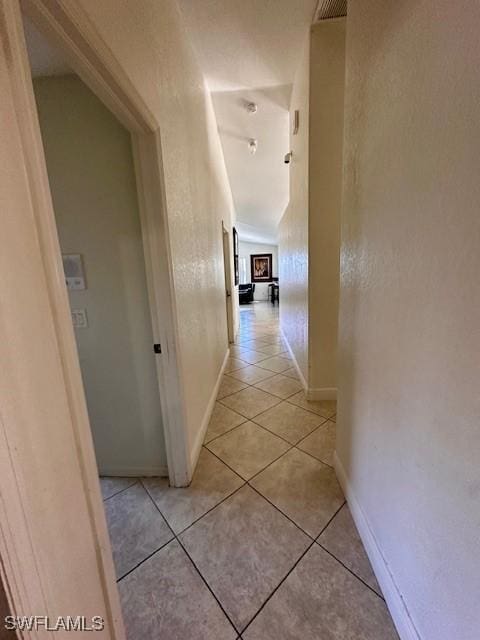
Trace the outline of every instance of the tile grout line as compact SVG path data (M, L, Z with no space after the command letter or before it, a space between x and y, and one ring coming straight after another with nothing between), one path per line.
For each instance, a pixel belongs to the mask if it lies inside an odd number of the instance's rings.
M299 448L297 445L294 445L294 449L295 448L300 452L308 456L314 460L321 463L323 465L334 471L336 471L335 470L334 466L330 465L312 454ZM338 483L338 478L337 481Z
M289 447L291 448L284 452L279 456L266 465L266 466L256 473L252 477L247 480L245 479L237 472L216 454L212 451L208 450L213 455L229 469L241 477L245 484L249 484L250 480L251 480L264 471L271 465L282 457L294 447Z
M351 574L356 578L369 589L378 597L385 603L384 597L379 594L364 580L356 573L346 565L338 558L324 546L319 542L318 537L315 541L318 546L319 546ZM349 504L345 502L344 506ZM320 533L319 537L322 535Z
M263 392L275 399L277 402L273 405L267 409L264 410L259 412L259 413L252 417L248 417L238 411L233 409L221 401L219 401L223 406L233 411L234 411L243 417L245 417L247 421L252 421L254 417L255 417L281 403L283 401L277 397L272 395L267 392ZM243 393L241 392L247 390L245 389L237 393ZM257 389L257 391L262 391L258 389ZM231 394L234 395L236 394Z
M243 634L249 626L250 626L273 596L287 579L308 552L315 544L315 538L312 543L308 546L284 577L275 588L263 603L256 613L246 626L242 629L241 634ZM323 528L319 535L323 533L346 503L345 500L342 505L335 512Z
M291 398L296 395L302 391L304 392L304 389L300 389L300 390L287 397L282 400L292 405L300 408L313 414L321 417L327 420L337 421L333 419L336 418L336 412L328 416L325 416L301 405L293 402L291 402ZM255 388L263 391L263 389L260 389L254 385L264 381L262 380L261 380L256 383L251 384L237 378L234 378L231 374L242 369L247 367L243 367L229 372L225 372L224 375L228 375L234 379L244 383L249 387ZM228 395L216 400L218 402L222 403L221 401L226 398L230 397L245 390L246 388ZM277 375L284 375L284 372L273 372L273 375L263 380L266 381ZM277 398L279 396L275 396L269 392L265 391L263 392L273 396ZM266 371L270 371L271 370L263 369ZM247 365L250 366L257 366L255 365ZM223 405L229 408L228 405ZM291 379L296 380L295 377Z
M290 451L294 448L331 469L334 468L322 460L313 455L306 451L300 449L298 445L300 444L311 435L322 428L326 426L327 422L333 422L335 425L335 420L331 420L336 416L336 413L331 416L327 417L322 415L300 406L292 402L288 403L308 411L313 414L323 418L323 422L322 422L310 432L293 445L278 458L273 461L247 481L246 484L256 491L257 493L274 507L294 524L305 534L312 540L311 536L300 527L292 520L280 509L267 498L257 490L254 486L250 485L250 481L267 469L272 464L280 459ZM339 512L346 504L347 504L345 500L342 505L336 512L318 535L314 540L317 545L325 551L334 559L368 588L378 597L383 600L385 599L381 596L371 587L359 576L331 553L318 541L319 538L336 516ZM258 423L254 421L257 416L262 414L259 414L249 420L261 428L266 430L273 435L279 437L290 445L292 444L284 438L273 432L269 429ZM264 381L261 381L258 383L251 384L245 383L254 388L260 388L255 385L262 383ZM282 401L286 401L298 392L295 392L286 398L282 398ZM257 613L248 624L242 631L243 632L251 623L261 609ZM259 389L271 395L275 395L263 389ZM304 552L306 553L313 545L309 545L308 549ZM280 372L276 375L282 375L282 372ZM264 380L271 380L271 377ZM225 433L228 433L232 430L230 430ZM225 462L220 458L218 459ZM263 608L263 604L261 608Z
M233 495L246 485L248 486L293 524L304 534L315 543L316 538L307 533L303 528L284 512L268 498L261 493L256 487L249 483L256 478L256 477L268 469L272 465L296 447L293 445L288 449L247 480L240 476L244 480L244 484L229 495L217 504L220 504ZM213 455L229 469L237 475L240 475L215 453L209 450ZM206 513L197 519L196 523L203 518ZM208 511L211 511L216 508L217 505ZM322 529L318 535L321 535L324 529ZM345 504L345 500L342 505Z
M139 482L140 478L136 477L134 481L131 485L122 489L111 495L106 498L102 498L102 502L104 503L111 499L111 498L115 497L120 494L129 489L133 486ZM99 478L104 477L110 477L108 476L102 476ZM114 476L109 476L112 477L116 477Z
M330 419L325 417L323 422L322 422L316 427L308 434L300 439L296 444L295 446L296 446L302 442L315 432L321 428L324 428L326 424ZM324 417L322 416L318 416L322 418Z
M303 534L307 536L310 541L314 542L317 540L308 533L297 523L290 517L281 510L278 506L271 502L269 498L265 497L262 493L248 482L247 481L247 485L256 493L273 507L282 515L299 529Z
M263 468L248 480L245 480L243 485L237 489L231 494L218 503L219 504L232 496L245 486L249 487L263 499L267 502L304 534L311 540L315 542L316 539L306 532L302 527L286 514L276 505L272 502L249 482L262 473L269 467L279 460L295 447L291 445L291 447L274 460L270 462L267 466ZM236 473L231 467L215 454L211 452L220 461L232 471ZM204 514L198 518L196 522L202 519L207 514ZM213 511L218 505L209 510ZM322 535L323 530L317 535Z
M321 415L309 412L324 420L320 424L313 428L309 433L304 436L297 442L293 444L282 436L261 424L256 422L256 418L276 407L283 402L287 402L289 398L281 398L279 402L268 409L263 411L251 418L247 418L246 416L231 408L221 402L223 398L216 401L232 411L241 417L246 419L243 422L214 437L209 440L204 442L202 446L208 448L207 445L230 433L247 422L251 422L260 427L269 433L281 439L285 442L294 447L318 461L321 462L331 468L333 467L306 451L304 451L297 446L315 432L321 428L325 427L326 423L332 420ZM248 387L257 388L253 385L248 385L244 389L229 396L224 396L227 398L243 391ZM308 411L302 407L289 403L291 405L306 411ZM268 392L264 391L266 393L277 399L279 398ZM295 392L294 395L299 392Z
M174 536L169 542L172 542L174 538L180 546L205 585L215 600L228 621L237 635L240 633L232 621L219 600L203 575L184 546L182 542L173 530L146 487L144 486L142 481L140 480L143 487L157 510Z
M249 483L239 476L243 482L242 484L222 499L212 507L208 509L208 510L191 523L188 525L177 534L178 536L182 535L201 520L208 514L221 504L233 496L241 489ZM229 466L228 468L233 471Z
M255 364L251 364L247 366L249 366L258 368L265 372L268 372L272 375L269 375L256 382L252 383L246 381L236 377L233 374L247 368L248 367L243 367L229 372L225 372L224 376L225 375L229 375L233 379L253 387L255 383L256 384L263 381L269 380L279 374L269 370L259 367Z
M252 384L243 380L237 379L239 378L235 378L229 373L225 373L224 376L227 376L231 378L235 381L246 385L244 388L227 395L221 397L221 398L217 397L215 402L220 402L224 399L230 397L235 394L245 390L248 387L255 388L259 388L255 386L255 385L265 381L270 380L274 377L278 376L279 375L285 375L283 374L275 374L270 377L264 379ZM294 395L299 391L295 392L290 396L288 396L288 398L293 396ZM268 392L265 391L265 393L269 393L271 395L275 395ZM281 400L286 401L286 397ZM290 379L295 380L294 378L290 378ZM283 376L287 378L289 377L287 376ZM260 389L259 390L263 391L264 390ZM233 409L230 410L234 411ZM251 365L254 366L256 365ZM277 397L279 396L274 396ZM223 405L226 406L228 405ZM231 407L226 407L229 408Z
M243 422L230 428L226 431L216 436L215 436L209 440L208 441L204 440L202 447L208 448L207 445L230 433L236 429L244 425L251 420L245 419ZM245 416L241 416L242 418Z
M210 443L228 434L249 422L260 428L265 431L269 434L274 436L280 439L286 443L291 447L296 446L290 442L283 437L273 432L266 427L256 422L254 418L248 419L238 425L236 425L223 433L213 438L207 442L204 442L203 446L207 448ZM256 417L262 414L258 414Z
M252 422L257 426L268 432L270 434L275 436L279 438L289 445L290 449L295 447L296 445L292 443L282 436L272 431L267 427L264 426L252 419L251 422Z
M190 561L196 571L212 595L237 635L237 640L241 640L241 635L251 624L294 569L315 543L354 575L378 596L378 594L353 572L321 545L318 539L330 524L346 503L345 500L321 530L317 538L313 538L280 509L254 487L249 483L254 479L272 465L288 453L295 448L298 450L330 468L327 464L316 458L307 452L298 449L297 445L307 438L313 433L325 425L331 418L322 416L312 411L309 411L320 418L324 418L324 421L316 427L308 434L302 438L294 445L281 436L271 431L267 428L255 422L255 419L260 415L286 401L298 392L292 394L286 398L280 398L269 392L255 386L256 383L252 384L241 381L248 388L255 388L269 395L277 401L274 405L250 418L220 402L225 398L235 395L235 393L216 400L220 404L233 411L245 420L242 423L217 436L208 442L201 445L206 449L239 478L242 480L242 484L190 524L178 534L175 533L147 488L144 484L141 478L139 478L129 486L104 500L107 500L127 490L133 486L138 482L143 488L166 524L173 537L119 579L118 582L134 571L142 564L175 539ZM286 574L263 603L249 622L241 631L237 629L198 567L179 538L183 534L221 504L233 496L245 486L249 486L257 494L288 520L311 541L311 542ZM277 437L289 445L289 448L259 471L248 480L246 480L237 472L206 446L211 442L227 434L243 425L249 421L268 433ZM264 380L265 381L284 373L282 372L270 372L273 374ZM290 402L289 404L296 406L308 411L310 410ZM256 366L258 363L245 363L249 366ZM280 354L264 358L275 357L281 357ZM233 372L226 372L226 376ZM232 376L234 380L238 380ZM264 369L266 371L272 370Z
M173 541L174 536L167 541L153 551L144 558L137 564L116 580L117 585L125 578L160 551ZM169 527L169 528L171 532L171 528Z
M255 422L255 418L257 418L264 413L266 413L268 410L259 414L250 420L252 422L258 426L266 430L270 433L280 438L286 442L293 447L297 447L297 445L312 434L318 429L324 425L324 422L317 426L305 436L295 443L292 443L288 440L282 436L276 433L263 425L259 423ZM277 406L279 405L274 405Z
M290 401L289 404L296 406L305 410L324 419L321 423L297 442L294 444L278 458L277 458L266 466L266 467L250 478L246 483L249 486L254 490L262 497L292 522L301 530L311 539L312 539L310 535L306 533L303 529L287 516L274 504L254 487L250 485L250 481L267 469L271 465L285 455L294 448L331 469L335 468L327 463L306 451L302 450L298 445L299 445L310 436L317 431L326 426L327 422L332 422L336 424L335 420L332 419L336 417L336 412L330 416L326 417L311 410L296 404ZM319 538L336 516L346 503L345 500L342 506L341 506L324 528L313 541L325 551L335 560L375 594L378 597L382 600L385 599L379 594L359 576L353 571L321 544L318 540ZM273 435L279 437L290 445L293 443L291 443L281 436L260 424L255 421L259 414L249 420L261 428L266 430ZM256 386L264 381L262 380L257 383L251 384L243 382L254 388L259 388L267 393L270 393L270 395L275 395ZM298 391L285 398L282 398L282 401L288 401L288 399L294 396ZM264 361L267 357L258 363L252 363L253 366L257 365L261 368L260 362ZM242 630L242 634L251 623L253 620ZM283 372L279 372L275 375L282 375ZM273 379L270 377L265 379L265 381ZM307 551L314 545L309 545ZM275 355L279 356L282 354L277 354ZM258 611L254 618L259 613ZM254 348L250 350L255 351ZM231 431L230 429L226 434ZM219 458L222 462L224 461ZM263 604L261 608L263 608Z

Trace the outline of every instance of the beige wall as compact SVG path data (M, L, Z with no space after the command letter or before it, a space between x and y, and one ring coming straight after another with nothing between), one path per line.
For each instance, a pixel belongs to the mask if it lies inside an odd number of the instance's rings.
M341 212L344 92L345 74L345 19L323 21L312 27L310 53L310 74L309 205L309 307L310 311L309 350L310 369L308 382L310 391L325 396L334 395L337 384L337 339L339 287L340 220Z
M160 402L153 350L153 340L146 286L145 267L130 138L129 134L77 76L68 75L35 79L34 86L61 248L63 253L78 253L82 255L87 283L87 290L69 292L71 309L86 309L89 327L74 330L75 332L99 472L108 475L166 475L167 469Z
M247 276L248 282L251 282L251 261L250 256L253 254L257 254L272 253L272 277L278 277L278 247L274 245L259 244L240 241L239 244L239 257L245 257L247 266ZM264 301L269 299L269 288L267 283L255 283L255 291L254 296L255 300Z
M344 81L345 51L345 19L327 21L312 27L295 80L290 109L292 120L295 109L299 109L300 125L298 134L290 136L293 157L290 166L290 202L280 224L280 277L282 292L280 309L281 325L304 378L304 384L312 398L336 397L337 332L339 289L339 259L342 170Z
M4 621L5 617L11 615L9 604L7 598L3 584L2 580L0 578L0 640L7 640L10 638L14 638L15 634L12 632L8 632L4 627Z
M281 288L280 321L282 329L305 381L308 380L308 225L309 135L308 127L309 111L309 77L310 35L305 42L301 61L295 77L290 106L291 122L295 109L300 111L300 125L298 134L293 137L290 124L290 148L293 154L290 166L290 197L288 206L279 224L279 281Z
M342 230L339 389L337 452L351 486L421 640L473 640L479 633L480 439L479 435L480 321L479 283L480 265L480 85L478 81L480 4L463 0L429 2L367 0L349 3L345 132L345 174Z
M186 416L191 452L198 452L202 441L201 425L206 426L207 410L228 346L226 322L222 240L222 219L227 229L231 228L234 210L211 100L174 0L131 2L127 0L104 0L94 3L89 0L79 0L78 4L83 8L158 122L161 133L168 221L172 254L175 300L179 323L179 355L185 398Z

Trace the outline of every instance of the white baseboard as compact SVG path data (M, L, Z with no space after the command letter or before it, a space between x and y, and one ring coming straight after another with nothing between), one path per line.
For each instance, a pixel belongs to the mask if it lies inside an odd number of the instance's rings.
M227 349L221 368L214 387L209 401L198 433L196 437L194 445L190 454L190 461L191 475L193 475L204 440L215 404L219 389L227 362L230 355L230 349Z
M168 477L168 467L166 466L150 467L103 467L99 469L99 475L109 477Z
M298 374L306 395L306 399L312 401L333 400L337 400L337 388L309 388L308 385L295 357L294 353L282 329L281 330L282 337L286 345L294 366Z
M313 401L332 400L337 400L337 388L307 388L306 392L306 396L307 400Z
M280 328L281 335L287 347L287 350L292 360L293 365L295 368L299 376L300 382L304 388L305 392L307 392L308 386L303 374L299 366L294 353L285 335L284 331Z
M343 466L335 451L334 458L334 465L337 476L346 498L355 523L388 607L398 633L401 640L421 640L419 635L408 612L406 605L390 571L386 560L383 555L366 517L354 494Z

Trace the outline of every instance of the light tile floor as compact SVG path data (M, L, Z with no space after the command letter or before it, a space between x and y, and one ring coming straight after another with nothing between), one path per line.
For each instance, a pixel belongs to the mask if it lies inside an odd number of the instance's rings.
M333 470L333 454L335 443L335 402L307 402L278 327L278 308L267 302L241 307L241 327L221 384L193 481L187 489L171 489L166 479L101 478L101 483L116 568L128 640L236 640L399 640Z

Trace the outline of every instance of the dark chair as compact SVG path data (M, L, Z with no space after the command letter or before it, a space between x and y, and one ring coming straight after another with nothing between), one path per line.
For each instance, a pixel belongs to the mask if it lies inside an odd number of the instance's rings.
M239 284L239 303L244 304L253 302L254 298L255 284L251 283L247 284Z
M273 282L268 285L269 289L269 297L271 301L272 304L275 304L275 300L279 302L279 289L278 278L276 278L274 282Z

